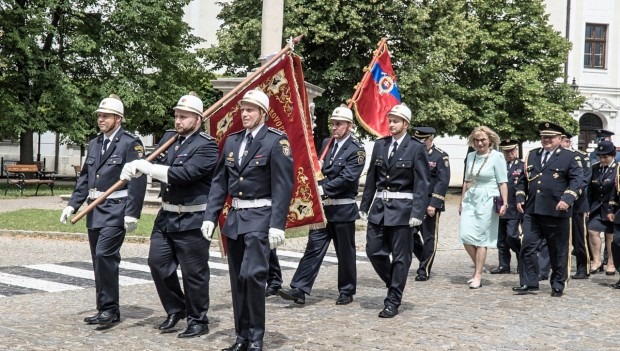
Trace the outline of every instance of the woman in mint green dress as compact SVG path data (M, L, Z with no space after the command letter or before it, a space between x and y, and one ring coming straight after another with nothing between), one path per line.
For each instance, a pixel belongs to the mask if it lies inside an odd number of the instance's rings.
M499 217L505 213L507 201L507 168L505 159L502 153L496 150L500 141L498 135L492 130L485 126L479 126L468 137L469 145L477 150L467 154L465 175L460 212L461 216L460 225L460 238L475 267L469 287L476 290L482 286L481 278L489 246L494 249L497 244ZM498 213L495 212L494 197L502 195L503 203Z

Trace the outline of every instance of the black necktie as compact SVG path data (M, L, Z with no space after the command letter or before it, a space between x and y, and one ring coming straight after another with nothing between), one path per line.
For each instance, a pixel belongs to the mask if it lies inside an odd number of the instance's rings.
M397 150L398 145L397 141L394 141L393 146L388 158L388 161L392 161L390 160L392 159L394 155L396 150Z
M175 151L177 151L180 147L186 138L185 136L179 136L177 141L178 143L175 147Z
M101 155L103 155L105 153L110 142L110 139L104 139L103 145L101 151Z
M253 140L253 137L251 133L250 133L246 135L246 143L244 149L244 150L241 161L243 162L243 159L247 156L248 152Z
M605 167L602 167L602 174L604 175L606 172L608 167L607 166L603 166Z
M544 155L542 162L542 167L544 167L547 161L549 156L549 152L545 150Z
M330 159L330 164L332 164L334 159L335 159L336 154L338 149L338 144L336 141L333 146L333 147Z

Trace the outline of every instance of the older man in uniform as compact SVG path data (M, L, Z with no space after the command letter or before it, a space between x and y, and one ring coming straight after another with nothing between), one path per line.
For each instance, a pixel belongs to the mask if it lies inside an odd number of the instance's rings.
M137 229L137 221L141 213L146 187L146 177L141 177L132 183L126 184L111 194L91 212L87 216L88 237L95 276L97 315L84 318L84 323L110 326L120 321L119 298L119 266L121 258L120 251L126 233ZM90 203L99 197L118 181L122 169L125 163L141 158L144 151L142 143L138 137L124 130L121 125L124 120L124 107L118 96L113 95L102 100L96 112L98 126L101 133L89 142L87 156L68 205L61 214L60 220L63 224L86 200Z
M265 289L269 268L269 260L270 250L282 244L285 238L284 228L292 196L293 182L293 163L289 141L283 132L266 126L264 122L268 119L269 97L260 90L249 90L240 101L241 116L244 130L230 134L226 140L216 171L209 197L209 205L205 214L202 230L204 236L210 238L227 196L232 196L232 203L221 231L227 238L228 263L232 294L235 323L236 342L225 351L262 350L265 330Z
M390 136L378 139L374 146L360 208L360 216L368 221L366 252L373 267L388 289L387 296L384 301L384 308L379 314L379 318L392 318L397 315L406 283L412 259L414 227L420 226L428 205L428 193L430 173L426 148L423 143L407 134L411 118L411 110L403 104L393 107L388 113Z
M285 299L301 304L305 304L305 295L310 294L323 260L331 241L333 240L338 260L338 282L339 296L336 301L336 305L345 305L351 303L356 292L356 260L355 237L355 220L359 218L357 205L355 201L359 184L359 179L365 164L365 150L363 144L356 139L351 133L353 126L353 114L351 110L345 107L337 107L330 117L332 133L332 139L324 139L322 146L322 151L329 147L329 159L324 162L321 169L325 178L319 181L319 192L323 199L323 206L328 223L325 229L310 230L306 249L290 284L292 290L280 290L279 295Z
M518 262L521 247L520 234L520 227L523 216L521 212L517 211L516 202L516 192L518 187L523 188L525 183L524 163L518 157L518 148L519 142L516 140L502 140L499 146L505 157L507 164L508 188L508 200L506 212L500 218L498 230L498 239L497 243L499 264L497 268L491 270L490 274L507 274L511 272L510 264L511 258L511 249L514 253ZM520 267L519 261L516 266Z
M436 131L433 127L416 127L414 130L414 137L424 142L428 155L430 174L430 184L428 190L428 204L421 228L421 240L419 240L420 236L416 236L414 242L414 253L420 262L415 281L427 281L430 277L431 270L436 252L438 237L438 227L440 215L445 209L444 204L445 200L445 196L448 190L450 178L450 172L449 157L447 153L435 146L433 142Z
M167 317L158 327L163 332L171 332L181 319L187 317L187 329L177 336L183 338L195 337L208 333L209 284L210 272L208 264L210 242L202 236L201 228L204 214L207 204L207 198L218 156L218 148L215 139L202 131L202 121L203 102L193 93L181 97L176 106L174 117L175 129L165 133L160 143L165 143L171 138L177 137L177 141L153 163L143 160L135 161L127 165L120 178L129 179L141 173L147 174L161 182L162 207L157 215L151 236L148 262L156 288ZM182 272L183 290L181 288L176 270L180 264Z
M572 240L573 252L576 257L576 273L570 277L576 279L588 279L590 274L590 256L588 240L587 223L587 214L589 211L589 206L587 194L587 189L591 179L592 171L591 173L590 159L587 153L579 150L573 149L571 142L572 134L566 132L562 137L561 147L574 152L583 169L583 182L580 195L573 205L572 226L572 230L571 234Z
M525 293L539 290L539 270L537 254L541 240L546 239L549 251L552 270L550 278L552 291L551 297L562 297L568 275L570 228L574 202L581 195L583 182L583 170L579 158L572 152L564 149L560 146L562 135L566 133L563 128L553 123L547 122L539 125L542 147L532 150L527 158L526 175L528 186L527 203L525 190L522 186L517 192L517 209L524 214L522 243L520 259L523 263L523 268L520 272L520 285L512 289L516 292Z

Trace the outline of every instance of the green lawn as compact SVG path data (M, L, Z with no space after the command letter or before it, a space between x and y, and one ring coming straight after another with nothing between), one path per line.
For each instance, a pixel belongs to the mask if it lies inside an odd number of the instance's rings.
M15 211L0 213L0 229L37 231L76 233L86 233L86 219L84 218L72 226L68 220L66 225L59 222L59 219L61 211L54 210L32 209L24 209ZM155 215L151 214L143 214L138 223L138 229L134 232L127 234L133 236L149 237L152 231ZM286 230L286 237L289 238L307 236L308 232L308 228L295 228ZM218 237L217 230L215 236Z

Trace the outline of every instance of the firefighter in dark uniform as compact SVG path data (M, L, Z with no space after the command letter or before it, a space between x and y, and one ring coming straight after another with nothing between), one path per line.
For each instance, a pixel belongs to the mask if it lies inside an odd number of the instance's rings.
M421 228L420 235L414 236L414 253L416 257L420 262L415 281L425 281L429 279L433 262L435 257L438 240L438 228L440 215L445 209L444 203L450 180L450 171L449 158L448 154L433 144L434 138L436 131L433 127L416 127L414 130L414 137L424 142L428 155L430 174L430 182L428 190L428 204Z
M407 129L410 124L411 112L409 108L401 104L393 107L388 113L390 136L376 140L374 146L360 208L360 216L368 221L366 252L373 267L388 289L383 309L379 314L379 318L391 318L397 316L412 259L413 243L413 234L422 223L428 204L428 193L430 173L428 165L428 154L423 143L407 134Z
M201 227L207 203L207 198L218 156L218 147L215 139L202 131L202 121L203 102L193 93L181 97L176 106L174 115L175 129L166 132L159 144L165 143L171 138L178 138L153 164L145 160L134 161L125 167L122 177L129 179L140 173L148 174L161 182L162 207L157 214L151 236L148 262L156 288L167 317L158 327L163 332L171 332L180 320L187 317L187 329L178 335L179 338L196 337L208 333L209 284L210 272L208 264L210 242L203 237ZM182 272L183 290L180 285L177 271L179 264Z
M601 244L600 233L603 231L606 245L604 246L611 251L614 231L614 222L615 212L618 207L618 203L614 196L615 192L614 190L615 180L618 164L615 160L616 152L614 144L610 141L602 141L597 146L596 151L599 161L592 165L592 176L587 190L588 201L590 205L589 212L588 233L589 231L589 243L592 255L592 264L590 272L592 274L605 271L601 258ZM612 258L608 263L606 275L615 275L615 262ZM609 255L614 259L613 255Z
M600 143L602 141L612 141L611 138L615 133L611 131L603 129L597 129L595 130L596 136L596 143ZM596 150L593 150L590 154L590 160L591 164L592 164L599 161L598 160ZM620 153L617 153L615 157L615 162L620 162Z
M303 256L290 284L292 290L280 290L279 295L285 299L301 304L305 304L305 295L310 294L323 260L331 241L333 240L338 260L338 284L339 296L336 301L336 305L346 305L353 301L353 296L356 292L357 279L356 272L355 221L359 218L357 205L355 199L358 191L359 179L365 164L365 150L363 144L356 139L351 133L353 126L353 114L351 110L345 107L337 107L330 117L333 141L330 145L330 139L325 139L322 144L321 153L328 147L329 159L323 162L321 170L325 178L319 181L319 192L323 199L323 206L328 223L326 228L310 230L307 245Z
M572 205L582 192L583 180L583 171L580 159L574 152L564 149L560 146L562 135L566 133L562 127L549 122L539 124L542 147L530 151L526 163L526 175L528 192L526 197L525 188L518 188L517 193L517 209L525 215L522 226L523 233L520 259L523 268L520 272L520 285L512 289L519 293L539 290L539 270L537 254L541 240L545 239L548 246L552 270L550 281L552 290L551 297L562 297L569 274L569 249L572 213Z
M518 148L519 142L516 140L502 140L499 146L507 162L508 190L508 201L506 213L500 217L498 232L498 239L497 243L499 264L497 268L491 270L490 274L507 274L511 272L511 249L515 254L515 258L519 261L519 257L521 247L520 234L520 227L523 216L521 212L517 211L516 202L516 192L518 187L524 188L525 183L524 162L518 158ZM519 262L516 264L519 268Z
M232 346L223 350L262 350L265 330L265 289L269 268L269 260L270 250L282 244L285 238L284 230L292 196L294 173L290 145L286 135L277 129L269 128L265 125L269 109L269 99L266 94L259 90L249 90L240 101L241 117L245 130L230 134L227 138L217 167L209 197L209 201L202 229L205 236L211 237L217 219L229 194L232 198L231 206L228 211L226 221L220 232L227 236L227 250L235 323L236 341Z
M119 266L121 258L120 251L126 233L137 229L137 221L141 214L146 188L146 177L140 177L133 182L126 184L111 194L91 212L87 216L88 236L95 277L97 314L84 318L84 323L110 326L120 321L119 300ZM89 203L99 197L118 181L122 169L125 163L141 158L144 151L143 145L138 137L124 130L121 125L124 120L124 107L118 96L113 95L102 100L97 111L97 122L101 133L89 142L87 156L68 205L63 211L60 220L63 224L85 201Z
M588 279L590 274L590 263L591 259L588 245L587 216L589 209L587 190L592 176L589 155L585 152L578 150L572 148L571 139L573 136L568 131L563 135L562 142L562 148L575 152L575 157L579 157L583 170L583 178L582 193L573 205L572 226L572 231L571 235L572 239L573 253L576 258L576 273L570 277L576 279Z
M620 204L620 167L617 163L613 173L614 187L609 202L608 210L612 213L607 214L607 219L613 222L613 240L611 244L611 251L614 262L615 268L620 273L620 208L618 204ZM620 280L613 285L613 289L620 289ZM609 150L610 146L604 146ZM600 142L598 147L601 147ZM610 141L609 143L613 145Z

